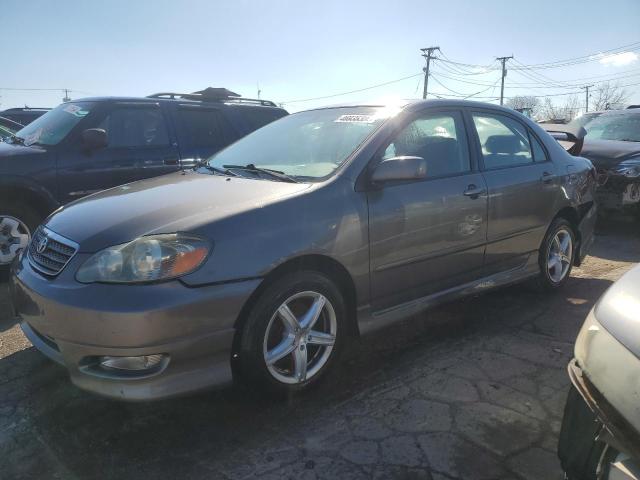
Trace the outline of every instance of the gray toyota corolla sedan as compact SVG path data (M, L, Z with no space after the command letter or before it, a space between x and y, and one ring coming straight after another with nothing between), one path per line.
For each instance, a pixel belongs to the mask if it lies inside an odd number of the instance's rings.
M394 323L443 301L531 278L550 290L561 286L588 249L596 216L594 203L595 171L588 160L571 156L535 123L507 108L465 101L418 101L399 106L353 105L312 110L285 117L253 133L201 163L196 169L118 187L82 199L53 213L35 233L29 246L14 262L11 286L13 304L25 334L38 349L67 368L75 385L103 395L130 400L160 398L228 382L234 377L279 392L304 389L339 363L339 353L351 338Z

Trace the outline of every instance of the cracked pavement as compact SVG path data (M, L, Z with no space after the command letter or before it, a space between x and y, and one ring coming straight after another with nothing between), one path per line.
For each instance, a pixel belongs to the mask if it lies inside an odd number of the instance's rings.
M640 259L640 228L634 223L614 223L601 227L591 254L580 268L574 268L569 284L560 292L544 295L523 284L449 304L352 344L339 367L324 382L307 394L278 402L238 388L151 403L127 404L104 399L82 392L70 384L63 369L36 352L9 318L5 284L0 284L0 478L83 478L122 479L133 478L282 479L478 479L563 479L555 451L569 381L566 372L577 333L590 308L607 287Z

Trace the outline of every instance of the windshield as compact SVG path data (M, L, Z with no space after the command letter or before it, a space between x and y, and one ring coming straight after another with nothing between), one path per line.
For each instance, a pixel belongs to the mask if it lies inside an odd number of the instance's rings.
M615 114L606 113L597 116L591 119L582 125L586 130L588 139L604 140L627 141L640 142L640 114L619 113ZM580 119L576 119L575 122Z
M294 178L311 180L323 178L333 173L368 136L392 113L389 109L377 107L343 107L307 111L287 116L256 131L209 158L208 162L209 166L222 169L229 165L251 165L259 168L276 170Z
M25 145L45 145L49 146L58 144L71 130L77 123L89 113L94 104L90 102L76 102L72 103L65 103L48 112L37 119L17 132L16 136L23 141Z

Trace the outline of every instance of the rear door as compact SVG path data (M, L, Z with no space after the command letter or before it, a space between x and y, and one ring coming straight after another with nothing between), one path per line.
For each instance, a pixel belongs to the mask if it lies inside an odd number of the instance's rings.
M493 111L473 110L470 115L475 132L476 147L480 153L483 174L488 188L488 226L485 271L489 274L523 266L532 252L537 251L551 219L560 185L556 170L545 149L529 128L514 116Z
M224 107L184 104L179 104L175 111L175 122L178 135L181 160L187 165L190 160L205 159L235 141L241 136L235 126L231 124L226 114Z
M394 156L411 155L423 157L427 163L427 176L424 180L387 184L379 189L370 189L367 196L369 209L371 294L372 306L377 310L386 308L480 278L482 270L487 227L487 198L483 177L476 169L470 153L463 114L455 110L428 110L410 119L390 140L386 148L374 161Z

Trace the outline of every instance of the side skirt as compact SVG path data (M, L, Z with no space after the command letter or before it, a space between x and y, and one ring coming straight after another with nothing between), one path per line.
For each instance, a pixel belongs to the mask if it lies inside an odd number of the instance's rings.
M539 270L537 252L531 254L524 265L510 270L494 274L474 281L381 310L372 311L369 305L358 310L358 326L361 335L365 335L386 327L420 313L437 305L471 295L478 295L496 288L524 281L537 275Z

